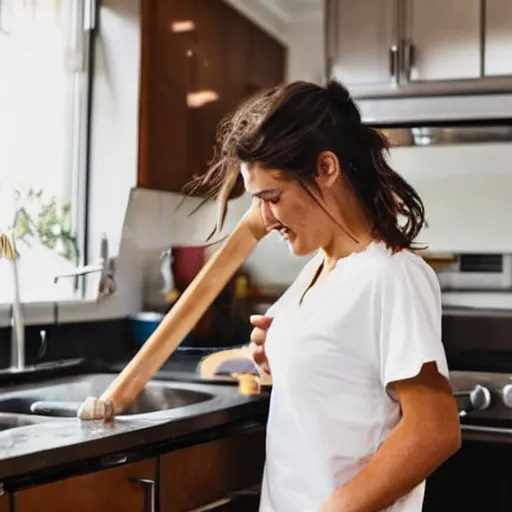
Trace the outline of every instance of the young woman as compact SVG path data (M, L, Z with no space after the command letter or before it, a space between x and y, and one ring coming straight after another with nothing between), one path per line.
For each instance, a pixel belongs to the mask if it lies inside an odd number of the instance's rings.
M457 450L461 443L457 407L451 392L448 369L441 339L441 293L435 273L413 250L413 243L424 223L424 207L416 192L386 162L387 141L380 133L362 123L358 109L343 86L331 81L326 88L300 81L264 92L242 104L221 126L216 161L201 183L211 185L223 208L233 186L242 180L260 214L255 217L267 231L277 230L295 255L313 255L297 279L265 316L253 318L253 359L272 374L273 384L267 434L267 457L259 512L421 512L426 477Z

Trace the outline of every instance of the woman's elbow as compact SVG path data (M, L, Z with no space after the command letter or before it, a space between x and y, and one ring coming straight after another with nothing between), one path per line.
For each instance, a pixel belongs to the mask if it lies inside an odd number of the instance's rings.
M461 448L462 442L462 438L460 424L457 417L456 419L444 420L439 422L435 429L436 435L433 436L435 445L435 450L438 455L438 463L441 464L452 456Z
M449 432L446 433L446 446L448 457L454 454L461 448L462 444L462 437L460 425L459 420L451 422L449 429L448 428Z

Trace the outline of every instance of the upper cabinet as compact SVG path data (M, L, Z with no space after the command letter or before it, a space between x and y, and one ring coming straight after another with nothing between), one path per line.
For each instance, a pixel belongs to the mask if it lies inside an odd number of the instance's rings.
M356 97L405 96L512 91L512 15L512 0L326 0L326 13L327 19L326 42L329 74L345 83Z
M257 90L282 83L285 75L286 51L285 47L222 0L143 0L141 4L142 28L138 186L180 193L193 176L204 173L212 156L218 124L244 97Z
M512 0L486 0L485 27L484 52L484 72L486 76L512 75Z
M326 13L330 52L328 64L334 76L342 78L345 83L350 86L375 87L388 87L395 83L397 78L398 65L397 4L396 0L341 0L328 3Z
M405 19L403 48L404 70L409 81L426 81L467 79L480 77L480 0L408 0L405 4Z

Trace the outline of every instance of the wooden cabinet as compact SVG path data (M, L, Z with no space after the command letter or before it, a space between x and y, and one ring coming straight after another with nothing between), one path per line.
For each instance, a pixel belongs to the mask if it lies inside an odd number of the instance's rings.
M22 490L14 494L14 505L16 512L37 512L41 510L56 512L142 512L146 510L153 510L151 500L155 499L156 477L156 459L148 460L101 471L94 473L72 477L51 483Z
M221 499L232 492L261 484L265 454L265 431L261 429L249 433L239 434L235 436L180 450L161 456L160 471L160 504L162 512L185 512Z
M327 0L327 30L326 37L329 74L347 84L354 97L423 96L442 94L512 92L512 60L508 57L512 51L512 0Z
M11 511L10 502L10 495L7 493L3 494L5 495L0 496L0 512L9 512Z
M139 141L139 161L138 186L180 193L193 176L204 173L213 154L213 147L219 122L230 111L248 94L258 89L272 86L284 81L286 49L266 33L221 0L143 0L141 4L141 24L142 30Z
M286 53L282 45L255 25L251 24L247 27L248 29L247 37L250 51L246 66L246 71L243 96L254 91L254 90L271 87L280 83L284 80L284 75L286 63Z

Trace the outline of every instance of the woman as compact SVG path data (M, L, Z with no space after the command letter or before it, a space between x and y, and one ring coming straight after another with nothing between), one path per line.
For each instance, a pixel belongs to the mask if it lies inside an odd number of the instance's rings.
M343 86L333 81L326 88L300 82L267 91L247 101L221 125L216 162L201 182L212 185L223 209L232 188L241 180L261 214L254 217L267 231L277 230L294 255L314 255L293 284L264 317L253 317L252 349L255 361L272 374L273 384L267 434L267 455L260 512L359 512L388 511L417 512L421 511L426 477L461 446L457 407L451 392L448 369L441 339L441 295L435 272L411 249L424 221L424 207L418 195L385 161L387 142L379 132L362 124L358 109Z

